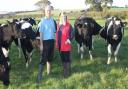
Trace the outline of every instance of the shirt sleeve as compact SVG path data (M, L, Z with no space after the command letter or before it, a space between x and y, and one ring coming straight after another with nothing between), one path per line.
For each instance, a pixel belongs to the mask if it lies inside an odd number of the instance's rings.
M40 23L39 30L39 32L42 32L43 34L44 30L44 20L42 19Z

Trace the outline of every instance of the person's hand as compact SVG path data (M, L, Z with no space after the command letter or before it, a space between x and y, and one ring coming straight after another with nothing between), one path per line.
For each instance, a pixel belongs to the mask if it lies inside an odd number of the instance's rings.
M71 44L71 42L68 38L65 43L66 44Z

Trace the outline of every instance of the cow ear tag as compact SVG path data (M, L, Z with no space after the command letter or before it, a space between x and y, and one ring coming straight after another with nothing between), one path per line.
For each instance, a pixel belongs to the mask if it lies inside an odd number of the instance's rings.
M85 23L86 26L88 23Z

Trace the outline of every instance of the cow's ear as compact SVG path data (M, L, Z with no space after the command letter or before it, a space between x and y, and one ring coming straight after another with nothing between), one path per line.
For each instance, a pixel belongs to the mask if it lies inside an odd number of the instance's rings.
M123 23L123 27L126 27L128 23L126 22L121 22Z

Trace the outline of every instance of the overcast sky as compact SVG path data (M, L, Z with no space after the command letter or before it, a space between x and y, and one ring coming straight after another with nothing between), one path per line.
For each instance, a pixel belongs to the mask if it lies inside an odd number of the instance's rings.
M35 2L39 1L37 0L0 0L0 11L19 11L32 10L37 8L34 6ZM54 8L65 9L81 9L88 8L86 7L84 2L86 1L84 0L50 0L52 4L54 7ZM113 5L116 6L114 5L119 6L125 6L127 4L128 6L128 0L114 0L114 1Z

